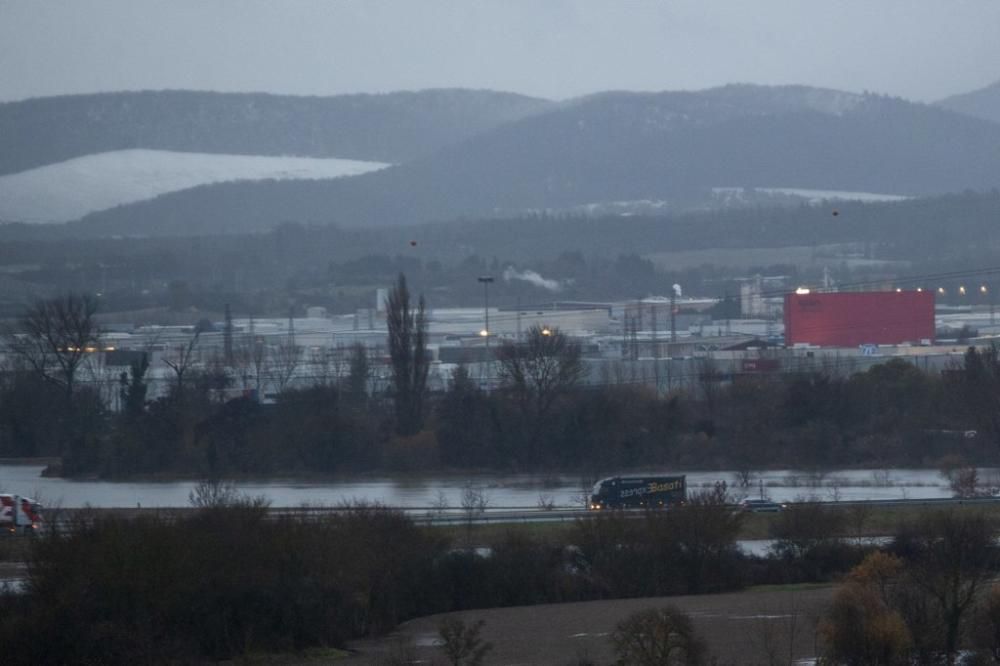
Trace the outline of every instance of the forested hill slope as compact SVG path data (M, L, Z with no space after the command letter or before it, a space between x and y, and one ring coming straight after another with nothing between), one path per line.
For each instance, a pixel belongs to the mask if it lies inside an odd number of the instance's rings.
M952 96L939 101L938 105L951 110L1000 123L1000 80L990 85L981 89L962 94Z
M505 124L432 154L379 172L334 181L229 183L196 188L91 215L83 220L110 233L184 233L266 230L285 220L359 227L408 224L465 217L501 216L534 210L562 210L598 202L648 200L665 202L664 209L673 212L707 207L716 187L797 188L920 196L973 189L986 191L1000 184L1000 125L939 108L876 95L860 95L797 86L773 87L738 85L698 92L642 93L607 93L553 106L550 110Z
M404 162L503 123L535 113L551 104L547 101L509 93L456 89L314 97L184 91L123 92L50 97L0 104L0 176L89 154L132 148L143 148L193 152L328 157L398 163Z

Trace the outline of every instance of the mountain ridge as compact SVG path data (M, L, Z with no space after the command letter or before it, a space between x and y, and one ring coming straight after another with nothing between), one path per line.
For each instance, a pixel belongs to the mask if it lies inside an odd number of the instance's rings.
M1000 123L1000 79L998 81L977 90L950 96L934 103L939 106L968 115Z
M382 162L403 162L511 120L535 113L552 103L547 100L497 91L456 89L433 90L317 97L179 90L100 93L37 98L0 104L0 176L87 155L133 148L253 155L290 155L308 157L331 157Z
M694 92L612 93L559 103L545 111L514 120L394 167L337 181L230 183L177 192L160 198L87 216L82 221L124 234L137 219L160 234L172 228L192 230L213 225L218 229L256 231L285 221L363 226L382 226L511 213L526 209L557 209L600 201L664 200L675 212L699 207L712 187L770 187L856 191L912 196L995 187L1000 183L1000 126L945 109L881 95L847 93L803 86L755 86L742 84Z

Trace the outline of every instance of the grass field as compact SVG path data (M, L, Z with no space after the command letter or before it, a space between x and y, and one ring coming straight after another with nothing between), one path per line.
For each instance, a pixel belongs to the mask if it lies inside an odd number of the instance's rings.
M638 610L673 605L691 616L699 633L706 641L719 666L788 663L817 656L816 624L832 595L833 586L771 586L737 593L600 601L480 610L419 618L403 624L391 635L377 640L361 641L351 644L355 654L343 662L350 664L383 665L394 663L446 663L437 644L437 627L445 617L456 616L468 624L485 620L482 636L494 646L485 660L485 664L555 665L579 663L585 658L596 664L612 663L613 654L609 636L617 623Z

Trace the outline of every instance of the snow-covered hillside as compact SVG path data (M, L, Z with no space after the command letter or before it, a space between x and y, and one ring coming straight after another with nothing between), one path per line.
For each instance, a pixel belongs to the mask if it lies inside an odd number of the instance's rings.
M152 150L123 150L92 155L0 177L0 220L36 223L63 222L79 218L90 212L151 198L161 194L205 184L225 181L273 179L326 179L359 174L389 166L383 163L331 158L276 157L194 153Z

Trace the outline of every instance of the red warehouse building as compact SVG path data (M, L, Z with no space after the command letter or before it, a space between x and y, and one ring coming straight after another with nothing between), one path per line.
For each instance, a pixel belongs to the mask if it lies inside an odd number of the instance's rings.
M925 340L933 341L935 331L934 310L934 294L930 291L890 291L884 292L798 293L786 294L784 304L785 342L788 346L804 343L821 346L850 347L866 344L883 344L918 343Z

